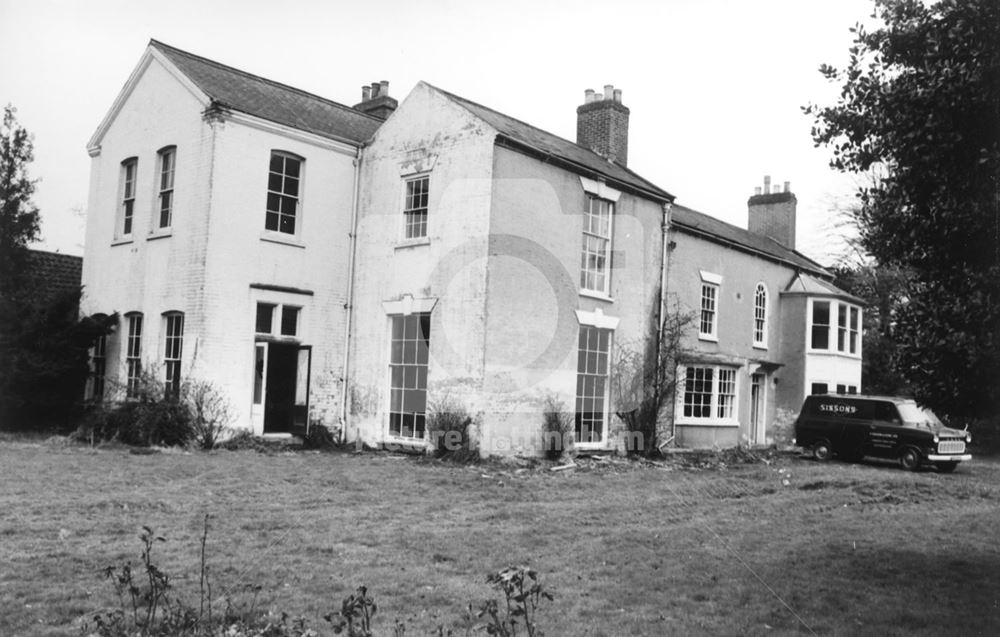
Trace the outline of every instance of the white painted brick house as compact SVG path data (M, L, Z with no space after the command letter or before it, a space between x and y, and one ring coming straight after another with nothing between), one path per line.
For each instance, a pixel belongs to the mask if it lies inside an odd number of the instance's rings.
M589 91L578 115L577 144L423 82L397 106L384 83L365 87L361 105L351 108L153 42L89 145L93 164L84 273L84 312L121 312L124 320L103 351L107 376L127 390L141 365L169 386L180 378L203 378L222 386L238 409L238 425L265 434L285 434L311 423L340 428L348 437L376 444L423 445L427 410L436 403L460 404L474 415L483 453L534 453L540 449L544 399L558 397L573 414L576 445L600 451L621 448L608 362L623 348L639 348L656 332L669 296L696 317L678 368L681 379L672 414L664 414L665 435L688 447L766 442L778 408L797 409L808 392L860 390L860 302L833 286L829 272L794 250L795 199L788 187L750 197L748 231L678 205L672 195L627 168L629 110L612 86L601 96Z

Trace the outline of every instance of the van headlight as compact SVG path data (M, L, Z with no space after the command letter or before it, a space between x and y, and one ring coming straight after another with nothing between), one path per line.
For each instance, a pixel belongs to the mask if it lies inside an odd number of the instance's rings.
M933 442L936 444L939 443L940 439L938 435L936 433L933 438Z

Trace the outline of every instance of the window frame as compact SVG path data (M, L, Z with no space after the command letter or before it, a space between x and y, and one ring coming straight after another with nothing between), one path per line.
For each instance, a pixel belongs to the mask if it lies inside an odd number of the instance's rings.
M182 375L181 370L183 350L184 324L184 313L177 311L163 312L164 346L163 352L164 378L164 390L166 395L174 397L179 396L180 392Z
M430 173L419 173L403 177L402 194L402 206L403 218L401 234L401 242L406 243L419 243L427 241L429 237ZM411 190L411 186L423 183L423 191L415 194ZM418 204L423 205L414 205L415 197ZM420 232L414 232L415 227Z
M172 225L175 199L174 197L177 149L176 145L168 145L157 151L157 196L156 215L154 233L161 232L170 232Z
M306 159L298 154L283 150L271 149L268 161L264 232L277 237L290 237L297 238L302 236L303 208L303 189ZM288 170L289 161L295 161L298 166L298 172L296 176L289 175ZM294 201L293 212L289 213L283 209L283 203L286 199ZM274 172L273 165L276 158L282 158L282 173ZM272 190L272 176L280 177L280 190ZM284 218L291 218L292 231L282 230ZM295 195L289 194L286 190L289 180L294 180L295 186ZM276 209L272 210L272 197L276 197L278 203ZM275 220L273 229L271 225L272 215Z
M105 396L107 375L107 356L108 334L101 334L94 340L94 344L91 349L91 369L89 395L89 399L95 402L102 402Z
M125 395L126 399L137 399L142 379L142 338L144 318L142 312L130 312L125 315L127 322L127 327L124 352L125 356Z
M768 323L768 310L767 306L768 298L768 293L767 286L762 282L758 282L755 288L754 295L753 314L753 346L757 348L764 349L768 349L768 335L767 331Z
M614 344L614 330L607 327L580 323L578 333L576 384L574 395L574 445L580 448L601 448L607 446L610 440L610 410L611 360ZM583 439L585 421L588 426L589 440ZM592 409L600 404L600 412ZM596 430L598 438L594 440L593 435ZM598 349L592 349L590 345L596 345ZM590 419L585 418L585 414L590 414ZM587 409L588 401L592 408ZM602 351L602 338L604 347Z
M121 161L120 170L117 212L116 219L116 238L129 239L133 236L135 228L135 207L138 172L138 156L132 156Z
M611 284L615 210L617 202L594 193L585 192L585 204L582 216L581 245L581 259L579 287L582 294L596 294L607 298L611 297ZM594 213L595 203L605 208L607 212L606 235L599 232L599 227L595 231L593 219L601 219L603 215ZM603 255L590 248L593 241L603 242ZM589 267L595 259L600 261L601 265L595 268ZM604 285L596 286L596 281L600 277ZM595 285L591 287L591 277Z
M831 297L815 297L808 300L806 339L807 353L833 355L857 359L861 357L862 342L861 337L862 308L853 303ZM826 305L828 309L827 323L816 323L816 305ZM823 335L826 340L826 347L815 347L816 335Z
M288 340L300 340L302 333L302 318L304 306L296 303L284 303L265 300L256 300L254 304L254 334L260 336L267 336L275 339ZM285 333L285 315L294 312L294 324L292 333ZM261 320L264 315L261 311L269 307L267 324L268 330L262 330Z
M679 424L715 426L739 426L740 382L739 367L724 365L716 365L693 362L679 365L677 390L678 396L675 412L675 421ZM710 387L693 387L689 385L689 379L699 383L698 372L702 372L700 382L704 384L710 371ZM688 398L696 393L703 397L696 402ZM703 410L708 415L697 415L694 409ZM688 376L693 369L694 376Z
M387 360L387 396L385 428L387 438L413 444L424 444L428 442L428 432L426 420L429 394L428 387L430 364L430 342L432 331L432 312L414 312L407 314L388 314L389 334ZM412 406L411 400L422 404L423 410L405 411L408 405ZM410 417L410 435L406 435L406 417ZM410 325L415 325L416 333L409 333ZM398 416L398 428L394 422L394 416Z
M718 341L719 298L721 286L719 284L707 281L702 281L700 290L699 327L699 340ZM706 323L710 330L705 332Z

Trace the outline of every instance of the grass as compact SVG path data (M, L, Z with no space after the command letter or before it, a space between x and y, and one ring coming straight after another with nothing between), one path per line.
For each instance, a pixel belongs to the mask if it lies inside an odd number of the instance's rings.
M662 467L639 469L624 463L554 472L497 464L463 466L383 455L233 452L132 454L127 449L69 446L53 441L0 438L0 635L78 635L81 617L116 603L112 588L99 574L104 567L139 557L138 528L147 524L168 538L153 557L192 603L198 599L198 546L204 513L212 514L207 554L216 599L228 592L249 601L246 586L261 585L259 606L305 616L314 628L325 630L322 616L363 583L379 601L376 634L390 634L394 617L408 622L408 634L427 634L438 625L461 627L464 606L492 595L484 576L509 564L531 564L556 598L539 612L540 625L548 635L1000 635L1000 548L995 537L1000 518L1000 461L979 459L950 475L907 473L888 466L817 462L786 457L764 464L705 469Z

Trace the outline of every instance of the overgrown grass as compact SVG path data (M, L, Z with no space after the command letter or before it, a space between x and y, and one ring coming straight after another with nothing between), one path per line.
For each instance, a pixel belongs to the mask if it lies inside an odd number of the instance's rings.
M948 477L931 471L912 474L887 466L815 462L778 457L768 464L728 465L726 469L685 469L526 471L502 464L452 465L385 455L228 451L132 455L126 449L65 446L54 441L0 442L0 511L0 635L77 635L81 618L118 603L101 574L107 566L135 558L136 536L145 524L167 536L157 550L160 567L181 577L175 586L197 592L203 515L213 515L207 551L215 597L250 594L259 585L258 607L286 611L322 630L323 614L363 583L376 593L379 604L378 634L390 634L395 617L408 623L408 634L428 634L439 625L456 628L467 603L495 596L483 576L512 563L531 564L556 596L536 618L546 635L736 635L882 635L997 634L1000 630L1000 551L994 538L1000 504L1000 462L974 461Z

